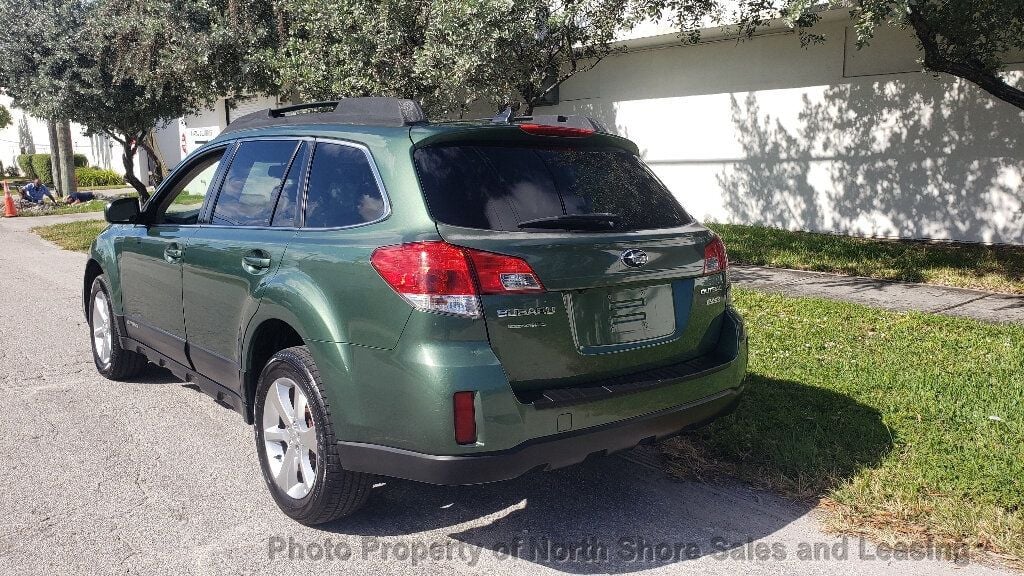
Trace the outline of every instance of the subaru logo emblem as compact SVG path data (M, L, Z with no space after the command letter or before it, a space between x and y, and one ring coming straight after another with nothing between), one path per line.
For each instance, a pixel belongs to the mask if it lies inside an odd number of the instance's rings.
M620 256L621 261L626 265L630 267L637 268L641 267L647 264L649 260L648 254L643 249L626 249Z

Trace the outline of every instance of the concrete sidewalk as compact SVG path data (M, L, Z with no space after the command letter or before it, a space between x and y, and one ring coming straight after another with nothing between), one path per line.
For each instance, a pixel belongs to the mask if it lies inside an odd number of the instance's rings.
M1024 323L1024 297L998 293L925 284L890 281L861 277L842 276L826 273L742 265L733 265L730 270L731 279L741 287L793 296L811 296L852 302L874 307L899 311L912 310L956 316L962 316L990 322Z

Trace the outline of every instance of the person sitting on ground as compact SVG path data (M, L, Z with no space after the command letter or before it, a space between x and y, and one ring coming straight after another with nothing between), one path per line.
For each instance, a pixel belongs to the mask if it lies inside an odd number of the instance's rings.
M32 182L22 187L20 190L21 195L24 200L37 204L42 204L45 197L49 198L53 204L57 204L57 201L46 186L41 181L39 178L35 178Z
M70 192L65 199L66 204L73 205L91 201L95 199L95 194L88 192Z

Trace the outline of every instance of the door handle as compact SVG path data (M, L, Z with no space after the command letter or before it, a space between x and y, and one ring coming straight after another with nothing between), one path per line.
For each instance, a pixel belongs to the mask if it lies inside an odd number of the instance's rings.
M270 267L271 263L271 259L262 257L252 256L244 256L242 262L251 267L256 268L266 268Z
M255 250L243 256L242 260L243 268L252 273L257 273L265 270L271 268L271 259L268 254L260 250Z
M171 263L176 263L182 259L183 255L183 251L177 243L171 243L165 248L164 253L165 260Z

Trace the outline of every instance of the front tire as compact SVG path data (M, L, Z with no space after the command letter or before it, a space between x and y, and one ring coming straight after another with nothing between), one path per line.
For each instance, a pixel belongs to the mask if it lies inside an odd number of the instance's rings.
M94 278L90 294L89 322L94 362L100 374L111 380L123 380L136 376L143 370L147 363L146 357L135 352L122 348L120 342L121 334L119 324L115 318L104 274Z
M255 438L263 477L276 503L285 514L304 525L312 526L328 522L350 514L360 507L369 495L372 475L344 470L341 465L327 401L316 365L306 347L299 346L283 350L275 354L264 367L257 383L255 413Z

